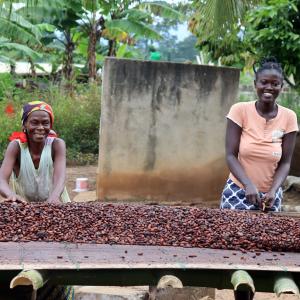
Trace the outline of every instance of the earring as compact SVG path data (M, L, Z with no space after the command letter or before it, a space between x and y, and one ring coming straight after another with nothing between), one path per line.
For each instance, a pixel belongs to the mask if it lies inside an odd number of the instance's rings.
M23 132L26 133L26 129L23 129Z

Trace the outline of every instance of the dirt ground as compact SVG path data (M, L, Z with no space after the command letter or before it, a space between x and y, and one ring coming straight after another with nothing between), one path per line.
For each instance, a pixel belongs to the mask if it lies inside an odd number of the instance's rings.
M96 192L95 194L96 186L96 177L97 167L96 165L92 165L90 166L68 167L67 166L67 171L66 186L71 199L72 201L77 195L77 198L81 197L80 193L72 191L75 189L76 182L76 178L88 178L89 190L90 191L95 193L84 193L86 198L86 201L91 201L96 200Z

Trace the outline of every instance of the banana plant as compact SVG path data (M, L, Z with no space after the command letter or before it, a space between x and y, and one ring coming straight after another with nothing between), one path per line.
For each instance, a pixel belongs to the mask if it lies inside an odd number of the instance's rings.
M89 75L90 80L96 79L96 50L101 38L108 40L108 55L116 56L117 43L134 44L135 40L141 37L145 37L151 39L160 39L161 37L156 31L151 28L155 16L159 16L165 18L182 18L183 16L164 1L154 1L152 2L131 0L54 0L50 1L46 0L37 0L33 2L28 0L26 7L22 8L23 16L35 24L46 23L54 25L60 33L56 35L57 39L64 44L65 50L64 73L67 79L71 78L73 58L74 51L79 42L80 37L88 38L87 54ZM76 28L80 28L81 36L77 34ZM75 34L79 40L74 40Z
M145 2L133 0L87 0L83 1L85 12L85 16L82 29L89 36L88 55L88 60L89 78L93 81L96 77L96 45L102 37L108 41L109 48L107 56L116 56L117 52L117 43L120 42L127 44L133 44L135 40L140 37L144 37L152 39L161 39L161 35L151 28L155 16L160 16L166 18L184 18L181 14L175 10L164 1Z
M77 45L78 41L75 37L79 21L83 12L81 0L65 0L61 1L55 0L50 1L46 0L41 0L28 3L20 10L22 15L35 24L49 24L55 28L47 31L47 34L44 34L41 40L46 47L54 52L58 49L56 42L60 43L63 47L64 51L63 60L62 58L63 69L62 69L64 77L67 81L71 81L73 77L73 64L74 52ZM51 49L54 45L56 46Z
M35 25L31 23L18 13L18 11L12 7L12 3L7 4L7 3L0 2L0 26L1 30L0 35L0 59L11 64L15 64L15 59L20 58L28 60L34 60L41 57L39 50L41 49L42 45L40 41L41 35L39 28Z

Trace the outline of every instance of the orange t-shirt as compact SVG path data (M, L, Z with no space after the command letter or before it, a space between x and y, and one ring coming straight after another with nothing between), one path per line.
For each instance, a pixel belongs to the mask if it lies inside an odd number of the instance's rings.
M244 170L249 178L260 192L268 192L272 184L274 175L282 154L282 137L286 134L291 132L298 131L297 117L293 111L282 106L278 105L278 112L276 117L268 121L257 113L254 100L250 102L243 102L234 104L226 117L242 128L242 132L240 142L238 158ZM232 181L242 188L244 187L231 173L229 177Z

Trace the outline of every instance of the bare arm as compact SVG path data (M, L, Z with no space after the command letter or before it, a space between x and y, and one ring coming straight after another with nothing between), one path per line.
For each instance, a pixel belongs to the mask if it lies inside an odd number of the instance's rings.
M284 136L282 142L282 155L277 167L272 184L270 190L265 196L263 200L266 202L267 206L272 207L274 203L275 199L275 195L278 188L282 185L286 178L289 172L290 168L290 166L295 145L297 132L292 132L285 135Z
M19 157L20 151L19 144L15 141L13 141L9 143L9 144L6 151L2 165L0 169L0 194L7 200L14 200L12 201L19 200L24 201L24 199L20 196L14 193L11 189L9 185L9 180L18 157Z
M47 200L47 202L52 203L61 203L60 201L60 197L62 193L65 186L66 166L66 148L65 143L62 139L56 138L53 142L53 161L54 167L52 183L53 183L53 188L52 192Z
M226 158L228 166L231 172L243 185L245 189L246 193L246 198L252 203L256 203L261 204L257 188L251 181L246 174L238 159L238 157L242 128L228 118L227 122L226 139Z

